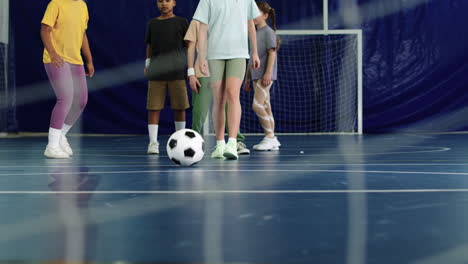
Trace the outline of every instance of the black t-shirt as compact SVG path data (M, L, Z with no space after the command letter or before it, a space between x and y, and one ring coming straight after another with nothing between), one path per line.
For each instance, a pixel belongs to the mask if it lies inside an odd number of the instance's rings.
M169 81L174 80L181 80L185 79L186 59L185 45L184 38L189 26L188 21L184 18L176 16L171 18L161 20L156 18L149 21L146 36L146 43L151 45L152 52L151 61L147 77L151 80Z

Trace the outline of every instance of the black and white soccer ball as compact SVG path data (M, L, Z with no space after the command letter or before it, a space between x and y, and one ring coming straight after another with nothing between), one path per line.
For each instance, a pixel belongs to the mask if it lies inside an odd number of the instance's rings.
M175 163L182 166L191 166L199 162L203 158L205 149L205 143L203 139L200 134L193 130L189 129L182 129L172 134L168 141L167 146L167 152L170 159Z

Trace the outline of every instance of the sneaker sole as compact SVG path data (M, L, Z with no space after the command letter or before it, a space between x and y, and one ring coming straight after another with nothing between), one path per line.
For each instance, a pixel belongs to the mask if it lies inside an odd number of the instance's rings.
M279 150L279 148L277 147L272 147L268 149L262 149L254 148L254 150L259 151L266 151Z
M246 155L250 154L250 151L243 150L243 151L238 152L238 155Z
M44 154L45 157L49 159L68 159L71 157L57 157L49 156Z
M222 155L227 159L238 159L238 156L236 154L228 152L226 152Z

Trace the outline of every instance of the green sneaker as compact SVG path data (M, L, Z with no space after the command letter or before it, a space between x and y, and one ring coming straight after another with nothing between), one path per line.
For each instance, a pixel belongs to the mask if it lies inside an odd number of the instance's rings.
M240 155L245 155L250 154L250 150L246 147L245 143L238 141L237 144L237 154Z
M224 154L223 154L225 158L230 159L238 159L237 148L237 143L233 141L227 143L224 150Z
M224 158L223 154L225 149L225 145L217 145L214 151L212 152L211 157L211 158L216 159L224 159Z

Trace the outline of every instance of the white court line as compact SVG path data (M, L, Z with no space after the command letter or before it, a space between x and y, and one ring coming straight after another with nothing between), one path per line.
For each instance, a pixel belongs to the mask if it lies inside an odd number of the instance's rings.
M438 193L447 192L451 193L458 192L468 192L468 189L390 189L388 190L203 190L181 191L0 191L0 195L11 194L40 194L44 195L51 194L335 194L370 193Z
M328 154L280 154L277 156L284 157L294 157L317 156L321 157L326 156L360 156L383 155L406 154L423 153L427 153L444 152L452 149L444 147L440 149L434 150L409 151L396 152L368 153L350 153L342 154L344 153ZM85 156L108 157L148 157L148 155L117 155L95 154L79 154L79 156ZM296 151L302 150L299 147ZM264 152L267 153L276 153L274 152ZM317 152L314 149L313 152Z
M152 170L130 171L102 171L80 172L79 171L73 172L63 172L41 173L6 173L0 174L0 176L25 176L48 175L68 175L72 173L105 174L129 174L152 173L186 173L187 176L191 176L192 173L199 172L205 173L210 172L227 172L231 173L250 172L285 172L289 174L294 173L318 172L335 173L364 173L371 174L369 173L380 174L412 174L435 175L453 175L468 176L468 173L454 172L441 172L407 171L378 171L356 170L286 170L277 169L267 170L250 170L246 169L238 170L215 170L195 169L191 170L177 169L172 170ZM283 175L276 175L272 174L268 176L277 176L281 177ZM252 174L248 174L248 177L252 177ZM208 175L211 176L216 176L214 175Z
M95 152L112 151L123 151L140 152L145 153L146 149L142 149L141 147L135 147L113 148L92 148L82 147L73 151L79 153L84 151L88 152L92 152L97 151ZM289 144L288 147L281 147L281 150L296 150L300 148L304 150L309 150L325 149L327 150L336 146L331 147L326 144L300 144L296 145L292 144ZM0 150L0 152L10 152L14 151L15 153L22 152L29 152L27 153L38 151L43 151L43 148L19 148L15 146L11 146L15 150L9 149L4 149ZM446 147L434 146L391 146L397 148L409 148L430 149L440 149ZM370 148L374 150L379 149L384 149L388 146L376 145L371 145L369 146L365 146L366 148Z
M274 164L274 167L295 167L300 166L304 167L311 166L335 166L337 167L342 166L468 166L468 163L448 163L444 164L440 163L427 163L429 164L419 163L412 164L410 163L387 163L389 164L381 163L377 164L371 163L323 163L319 164L303 163L283 163L277 161L273 162L243 163L222 164L224 163L210 163L198 164L195 168L222 166L225 167L252 166L250 167L264 167L268 164L269 165ZM151 164L145 163L140 165L139 164L117 165L88 165L84 164L80 165L73 164L56 166L54 165L30 165L26 166L14 165L0 165L0 168L72 168L80 168L84 167L89 168L104 168L137 167L170 167L179 168L179 165L172 165L165 163L155 163Z

